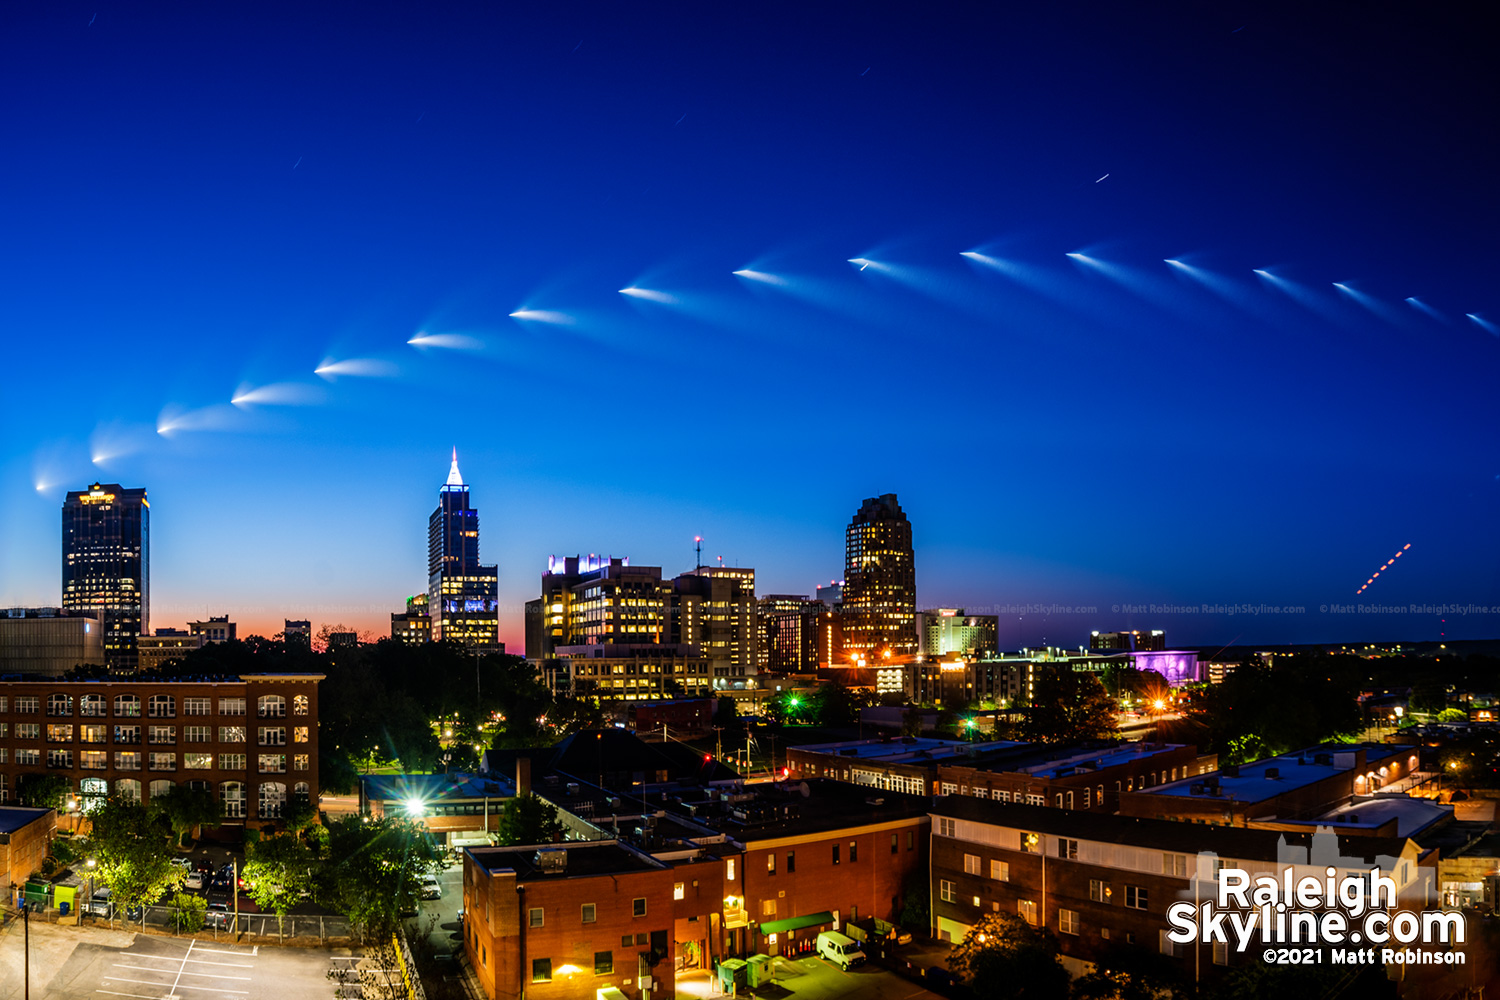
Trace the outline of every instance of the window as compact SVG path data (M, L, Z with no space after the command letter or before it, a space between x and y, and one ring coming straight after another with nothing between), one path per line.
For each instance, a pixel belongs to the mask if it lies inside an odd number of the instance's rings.
M149 726L148 731L148 742L152 744L175 744L175 726Z
M47 715L53 717L72 717L72 696L59 693L49 695L47 701Z
M1027 900L1019 900L1017 912L1028 924L1035 926L1037 921L1037 909L1035 901Z
M141 714L141 705L139 697L133 694L122 694L116 696L114 700L114 717L131 718L138 718Z
M258 697L257 704L257 715L261 718L283 718L286 714L286 699L279 695L266 695Z
M286 754L258 754L258 770L262 773L284 773L286 769Z
M673 896L674 900L683 900L685 897L685 883L674 883Z
M1089 883L1089 897L1091 901L1106 903L1110 902L1112 893L1108 882L1101 880L1091 879Z
M206 716L211 714L212 704L211 699L207 697L184 697L183 702L183 710L185 716Z
M175 785L173 781L165 779L158 779L150 782L149 787L149 794L153 799L158 796L170 794Z
M16 749L16 764L21 765L40 765L40 750L34 749Z
M899 835L893 832L891 835L890 852L893 855L898 853L899 847Z
M832 864L836 866L840 864L840 844L832 844Z
M991 879L999 881L1010 881L1009 865L1007 861L992 860L990 864L990 875Z
M309 713L309 699L307 695L300 694L293 697L293 714L299 716L307 716Z
M115 755L115 765L117 770L139 770L141 767L141 753L134 751L118 751Z
M1059 924L1059 933L1078 935L1079 931L1079 915L1077 911L1064 908L1060 908L1058 912Z
M274 819L280 817L286 801L286 790L285 785L275 782L262 782L259 787L259 817L266 819Z
M80 751L80 766L84 769L108 769L108 751L89 751Z
M588 924L596 922L596 904L590 903L588 904L582 904L581 911L581 923Z
M309 743L309 727L305 726L299 726L293 728L293 741L296 743Z
M149 756L149 768L154 771L176 771L176 753L151 752Z
M786 869L787 873L794 873L796 869L795 855L795 851L788 851Z
M47 742L72 742L73 728L71 724L47 724Z
M81 725L80 730L80 741L84 743L105 743L107 739L107 725Z
M0 720L0 739L8 737L9 723ZM0 708L0 712L4 709Z
M38 696L16 696L14 711L19 714L33 714L40 711L40 704Z
M208 743L213 741L212 727L207 726L185 726L183 730L183 738L185 743Z
M980 874L981 870L981 860L979 856L970 854L964 854L964 870L965 874Z
M725 864L726 880L730 881L734 881L735 877L735 858L727 858Z
M220 797L226 819L241 819L245 817L246 808L244 786L241 782L233 781L227 781L220 784Z
M627 934L623 935L622 934L621 945L624 948L632 947L634 943L634 934Z
M1163 863L1163 874L1171 876L1187 878L1187 858L1185 854L1164 853L1162 857Z
M858 846L856 841L851 841L849 844L849 859L851 863L857 862L858 856Z
M247 768L247 755L241 753L237 754L220 754L220 770L233 770L242 771Z
M1071 860L1076 860L1078 856L1078 841L1075 839L1059 838L1057 842L1057 857Z
M1124 905L1129 908L1145 910L1148 904L1148 890L1144 887L1128 885L1125 888L1125 900Z
M116 780L116 794L121 800L137 804L141 803L141 782L135 779L123 778Z
M633 906L632 913L633 917L644 917L647 913L647 900L643 897L633 899Z
M284 746L286 742L286 731L284 727L260 727L258 734L259 745L266 746Z
M937 826L935 831L938 836L949 837L954 837L956 824L954 819L945 817L937 817Z
M1036 854L1041 852L1040 838L1037 833L1021 832L1019 836L1020 850L1026 853Z
M213 765L213 753L184 753L184 767L188 769L212 769Z
M48 767L63 769L72 769L73 754L71 750L48 750Z
M545 983L551 981L551 962L550 958L541 958L532 960L532 976L531 981L534 983Z
M1164 930L1159 930L1159 950L1161 954L1175 957L1178 953L1176 945L1168 937L1168 931Z
M1083 808L1086 810L1091 808L1092 798L1092 789L1086 787L1083 791Z
M601 975L612 974L613 970L612 951L594 952L594 971L596 975Z
M219 727L219 742L228 743L242 743L246 741L246 732L245 727L241 726Z
M914 831L908 831L906 835L906 851L914 851L915 835Z
M1215 940L1212 945L1212 964L1224 966L1229 964L1229 946L1227 940L1223 941Z
M141 743L141 727L137 725L115 725L114 730L114 743L119 744L129 744L133 745Z
M16 739L21 740L35 740L40 739L41 733L41 723L16 723Z
M775 917L777 909L777 901L774 899L766 899L762 901L762 918L771 918Z
M954 887L954 882L947 880L939 880L939 899L945 902L953 902L955 898Z
M175 718L175 699L173 695L158 694L150 696L148 703L148 716L152 718Z
M244 716L246 712L246 699L242 697L238 698L223 697L219 698L219 715L228 716Z
M310 768L310 755L306 754L296 754L293 759L293 769L297 771L308 771Z
M767 871L768 875L773 876L776 874L776 855L774 851L767 853Z

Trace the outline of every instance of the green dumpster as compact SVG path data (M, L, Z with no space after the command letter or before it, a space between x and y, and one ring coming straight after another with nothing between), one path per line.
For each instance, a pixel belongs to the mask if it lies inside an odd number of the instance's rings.
M754 988L771 982L773 970L771 957L765 954L756 954L747 959L747 978L749 987Z
M721 983L721 988L726 992L733 993L737 992L737 986L747 986L747 963L742 959L730 958L719 963L718 972Z

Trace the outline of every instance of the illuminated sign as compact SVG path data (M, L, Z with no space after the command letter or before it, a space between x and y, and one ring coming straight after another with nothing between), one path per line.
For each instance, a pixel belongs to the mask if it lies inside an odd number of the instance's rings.
M113 502L116 498L115 494L99 492L90 492L79 497L80 502L84 504L108 504Z

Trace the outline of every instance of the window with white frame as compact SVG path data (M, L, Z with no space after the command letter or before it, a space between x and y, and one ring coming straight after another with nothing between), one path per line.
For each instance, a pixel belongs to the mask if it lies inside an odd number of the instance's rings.
M1077 911L1059 907L1058 913L1059 929L1060 933L1075 935L1079 934L1079 915Z
M991 879L999 881L1010 881L1010 871L1008 862L993 859L990 863L990 875Z
M939 880L939 886L940 890L939 895L941 901L948 902L953 902L955 898L954 883L948 880Z
M1022 917L1028 924L1035 926L1037 922L1037 905L1035 901L1029 900L1018 900L1017 907L1018 915Z
M981 860L979 856L970 854L964 854L964 870L966 874L980 875L981 871Z

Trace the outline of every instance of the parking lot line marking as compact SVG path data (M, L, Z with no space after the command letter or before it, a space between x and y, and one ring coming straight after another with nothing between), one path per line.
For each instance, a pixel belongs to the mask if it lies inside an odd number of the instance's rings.
M169 992L175 995L177 991L177 987L186 964L186 959L191 955L195 941L190 940L188 950L183 957L183 962L179 969L177 976Z
M181 988L220 993L248 995L248 991L213 988L209 987L184 984ZM133 979L122 977L111 976L104 979L108 982L123 982L138 983L146 985L161 986L166 984L152 981ZM160 998L153 998L153 1000L160 1000ZM177 987L173 986L174 992Z
M241 951L230 951L219 949L214 949L200 946L195 948L198 953L206 953L228 955L239 957L257 957L255 952L248 953ZM196 938L192 943L196 946Z
M140 998L140 1000L164 1000L160 998L154 996L150 996L98 989L93 992L117 996Z

